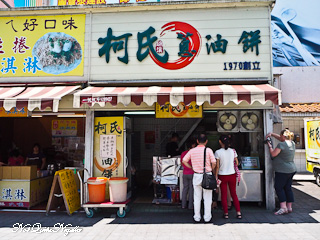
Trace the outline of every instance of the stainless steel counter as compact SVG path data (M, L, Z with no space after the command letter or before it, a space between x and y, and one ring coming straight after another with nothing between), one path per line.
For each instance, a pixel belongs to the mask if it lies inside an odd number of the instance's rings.
M239 201L243 201L262 202L263 200L263 192L262 179L263 171L261 170L240 170L241 174L241 180L239 186L237 184L237 195L239 199Z
M256 202L262 202L263 200L263 192L262 179L263 171L261 170L240 170L241 174L241 180L239 186L237 184L236 191L237 189L237 194L239 201ZM221 194L219 194L219 202L221 199Z
M262 202L263 200L263 188L262 184L263 176L263 171L261 170L240 170L241 174L241 180L239 186L237 185L236 190L237 188L237 195L239 199L239 201L258 202ZM183 180L182 182L183 171L181 170L179 172L180 194L180 199L182 199ZM219 202L221 199L221 194L219 194Z

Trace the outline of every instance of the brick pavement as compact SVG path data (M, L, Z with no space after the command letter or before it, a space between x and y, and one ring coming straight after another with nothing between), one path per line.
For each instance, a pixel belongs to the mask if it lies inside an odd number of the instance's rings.
M177 206L157 206L149 204L134 204L130 213L124 218L115 218L116 209L110 209L104 210L97 214L92 219L86 217L84 212L75 213L72 217L63 212L51 213L48 217L43 213L34 213L0 212L0 239L26 240L51 239L111 239L124 240L137 239L167 239L182 240L206 239L216 237L222 239L320 239L320 188L316 186L313 182L303 181L295 182L294 188L296 200L293 213L283 216L276 216L271 212L259 207L255 204L242 204L243 220L236 220L234 209L230 214L230 220L222 219L222 209L214 210L213 215L213 223L209 224L194 224L192 220L193 211L181 209ZM79 233L71 233L65 237L62 231L55 233L43 233L39 234L32 232L22 232L14 233L12 227L15 222L27 224L41 223L41 227L51 227L56 223L70 224L73 226L79 226L84 229Z

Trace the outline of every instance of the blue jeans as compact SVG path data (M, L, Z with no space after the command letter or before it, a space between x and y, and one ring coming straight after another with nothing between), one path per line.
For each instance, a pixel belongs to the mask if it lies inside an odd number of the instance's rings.
M296 172L292 173L283 173L275 172L275 188L278 198L280 202L294 202L294 197L292 189L292 179Z

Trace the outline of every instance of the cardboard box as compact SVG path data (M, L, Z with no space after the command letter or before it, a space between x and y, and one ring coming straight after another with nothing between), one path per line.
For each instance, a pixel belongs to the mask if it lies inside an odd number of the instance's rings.
M20 166L21 171L20 174L20 179L31 180L37 178L37 166L35 165L31 165L33 166Z
M4 167L0 166L0 179L4 178L3 177L3 168Z
M21 166L12 166L11 169L11 179L20 179L21 175Z
M3 179L12 179L12 167L10 166L3 166L2 169L3 174L2 175Z

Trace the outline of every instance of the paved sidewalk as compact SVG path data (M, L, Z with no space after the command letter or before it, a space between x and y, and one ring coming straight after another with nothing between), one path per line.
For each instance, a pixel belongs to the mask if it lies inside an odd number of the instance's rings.
M294 175L293 180L298 181L315 181L315 175L314 177L313 173L307 172L305 173L298 173Z
M180 240L208 239L215 237L220 240L227 239L313 239L319 239L320 233L320 188L316 186L314 182L302 181L294 183L294 189L296 200L293 213L282 216L276 216L271 212L257 206L257 204L242 204L243 220L236 220L234 210L230 212L230 220L222 219L222 210L218 209L213 212L213 223L209 224L194 224L192 220L193 211L181 209L177 206L169 206L145 204L134 204L131 212L129 212L125 218L115 218L116 209L112 209L104 210L90 219L86 217L84 212L75 213L72 217L63 212L51 213L48 217L43 213L0 212L0 232L1 240L14 239L12 240L69 239L86 239L84 240L97 239L128 240L132 239L137 240L141 239L150 240L155 239ZM55 233L44 233L38 234L34 232L27 232L28 228L25 228L25 232L19 231L15 233L12 226L16 223L31 224L40 223L43 231L47 227L52 227L57 223L71 224L73 227L78 226L83 230L79 233L71 233L65 237L64 232L60 231Z

